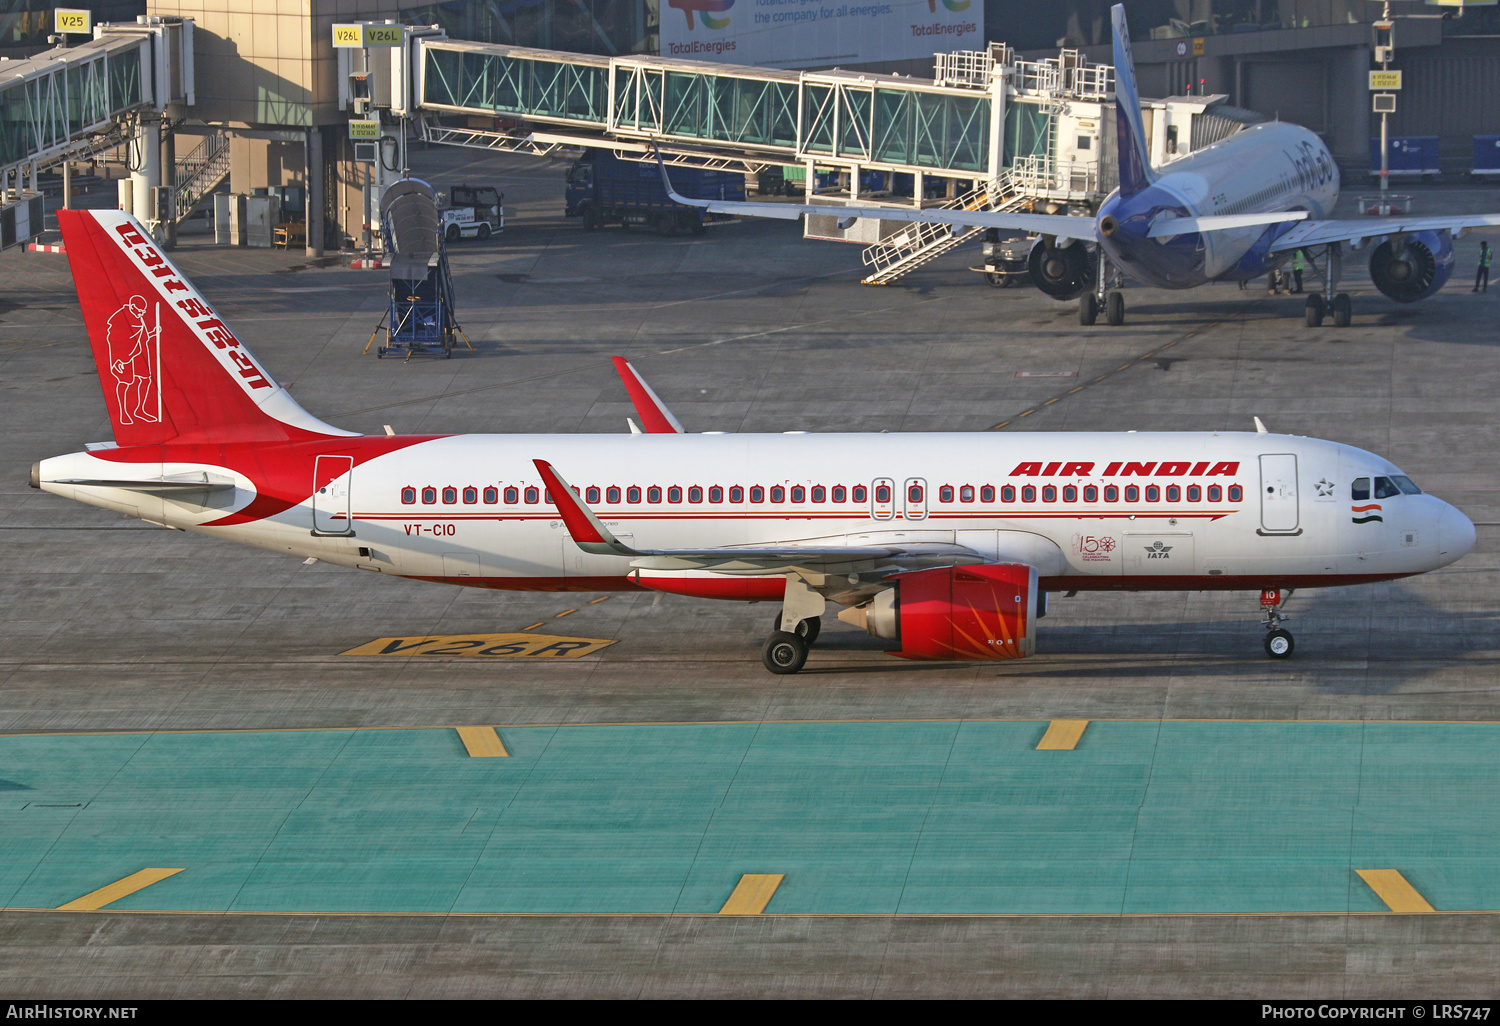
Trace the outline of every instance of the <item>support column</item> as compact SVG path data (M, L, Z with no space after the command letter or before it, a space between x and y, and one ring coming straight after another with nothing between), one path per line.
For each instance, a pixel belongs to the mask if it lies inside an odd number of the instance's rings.
M164 247L170 249L174 247L177 240L175 160L175 132L162 133L160 149L161 184L172 187L172 200L168 209L156 212L162 224L160 234Z
M156 219L152 204L154 187L161 184L161 171L160 122L158 116L147 114L139 119L131 148L142 166L140 170L131 172L133 198L132 202L134 215L144 223Z
M71 209L72 195L71 170L71 161L65 159L62 164L62 184L63 188L62 209Z
M305 193L307 206L305 213L306 237L306 255L310 257L321 257L324 253L324 229L323 222L324 200L323 191L324 165L323 142L321 129L315 127L307 130L305 145Z

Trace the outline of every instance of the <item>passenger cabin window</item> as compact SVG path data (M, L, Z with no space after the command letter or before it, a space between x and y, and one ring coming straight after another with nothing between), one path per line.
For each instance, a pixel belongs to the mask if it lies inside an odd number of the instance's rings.
M982 502L987 503L993 503L995 498L995 491L994 486L990 485L981 486L980 497Z
M1119 499L1119 488L1115 485L1107 485L1104 490L1105 502L1117 502Z
M731 503L742 503L744 500L744 489L740 486L732 486L729 491L729 495Z
M484 489L483 498L484 503L490 505L494 505L498 503L499 492L497 488L493 486L488 486Z
M791 501L795 503L801 503L805 501L806 497L806 489L802 486L793 486L791 490Z
M954 501L954 490L952 486L945 485L940 487L939 498L939 502L950 503Z
M724 492L722 486L710 486L708 493L709 503L722 503L724 498Z
M887 503L891 502L892 495L890 486L884 484L876 485L875 497L875 501L879 503Z
M1229 486L1228 491L1228 499L1232 502L1240 502L1243 498L1243 489L1238 484Z
M434 504L437 500L437 493L434 487L429 486L422 489L422 502L425 504Z
M416 501L416 488L409 486L401 489L401 502L404 504L414 504Z
M1014 486L1006 485L1001 488L1001 500L1006 503L1013 503L1016 498L1016 490Z
M647 490L647 501L650 503L660 503L662 498L662 489L658 486L649 486Z
M854 503L863 503L867 501L867 490L865 486L861 485L852 486L851 493L851 498Z
M1158 502L1160 499L1160 488L1155 485L1151 485L1146 488L1145 494L1147 502Z
M519 493L517 488L513 487L507 487L504 491L504 500L507 505L516 505L519 500Z
M1379 499L1386 499L1400 494L1400 488L1389 477L1375 477L1374 482L1374 498Z
M585 492L585 501L590 504L599 503L600 491L597 486L589 486Z
M626 499L629 504L640 504L642 496L640 486L628 486L626 490Z
M1222 501L1222 488L1218 485L1210 485L1207 492L1209 502L1218 502Z
M1090 503L1098 502L1099 491L1097 486L1089 485L1083 489L1084 501Z
M1187 490L1187 498L1189 502L1197 502L1201 501L1202 493L1201 487L1197 485L1190 485Z
M525 502L529 504L536 504L539 500L539 491L535 486L525 488Z
M682 490L680 486L669 486L667 490L667 499L669 503L681 503L683 498Z
M959 490L959 497L961 502L972 503L975 498L975 491L973 486L969 485L963 485Z
M918 504L922 502L924 493L923 486L914 484L908 487L908 491L907 502L914 504Z
M1028 503L1036 501L1036 488L1032 485L1024 485L1021 490L1021 495L1022 501Z
M775 503L783 503L785 500L785 489L781 486L773 486L770 490L771 501Z
M621 489L617 486L611 486L606 489L606 502L610 504L619 504L621 496Z
M1128 502L1138 502L1140 498L1140 491L1137 485L1128 485L1125 490L1125 500Z
M703 489L699 486L690 486L688 490L688 501L691 503L702 503L703 499Z
M841 503L845 502L847 493L845 487L841 486L834 486L832 490L832 501L836 503Z
M458 493L456 488L452 486L443 487L442 494L442 502L445 504L455 504L458 499Z
M1068 485L1063 487L1063 497L1065 502L1073 503L1077 501L1078 497L1078 490L1076 486L1072 485Z
M1168 502L1179 502L1181 498L1181 490L1179 486L1175 485L1169 485L1166 490L1166 497Z
M818 485L811 488L811 500L815 503L823 503L826 499L826 490L824 486Z
M1045 485L1042 490L1042 497L1044 502L1056 502L1057 498L1057 488L1052 485Z
M1362 477L1354 480L1351 487L1351 499L1357 501L1363 501L1370 499L1370 488L1371 480L1367 477Z
M760 503L764 501L765 497L765 492L763 487L759 486L752 486L750 489L750 501L753 503Z
M478 500L478 492L476 488L471 486L466 486L463 490L463 502L466 504L475 504Z

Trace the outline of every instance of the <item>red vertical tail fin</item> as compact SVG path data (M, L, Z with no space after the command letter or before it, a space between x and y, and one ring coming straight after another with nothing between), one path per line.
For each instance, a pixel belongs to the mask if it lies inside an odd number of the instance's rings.
M61 211L57 213L116 441L122 446L184 442L289 441L321 435L352 434L320 422L302 409L227 327L197 289L178 270L135 217L117 210Z

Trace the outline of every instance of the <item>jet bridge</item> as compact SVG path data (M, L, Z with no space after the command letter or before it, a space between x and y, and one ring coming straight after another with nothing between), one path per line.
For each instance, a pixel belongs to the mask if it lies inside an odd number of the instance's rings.
M90 155L129 140L135 142L143 162L134 195L136 211L148 211L152 202L151 188L160 182L159 157L160 112L170 103L193 104L192 20L143 18L136 23L98 25L93 38L73 47L57 47L27 59L0 61L0 204L28 203L39 193L35 182L39 171L61 162ZM32 236L40 231L40 218L28 220Z

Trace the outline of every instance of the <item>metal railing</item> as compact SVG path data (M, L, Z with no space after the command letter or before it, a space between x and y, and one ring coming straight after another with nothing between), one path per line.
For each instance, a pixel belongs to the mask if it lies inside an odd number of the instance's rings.
M230 172L230 138L228 132L220 130L208 135L187 155L178 159L175 166L176 185L173 191L174 221L179 224L192 214L197 207L224 179Z
M862 254L862 263L875 269L861 281L864 285L887 284L984 232L984 227L962 227L948 224L914 223L893 236L866 248ZM976 211L980 210L999 211L1012 210L1030 203L1032 198L1023 191L1019 180L1008 173L943 205L940 209Z

